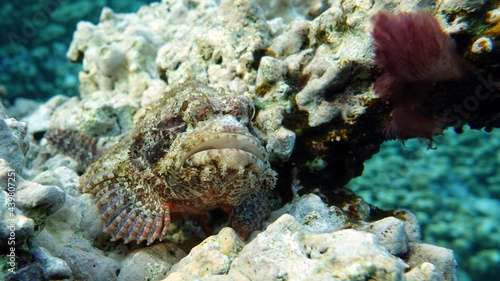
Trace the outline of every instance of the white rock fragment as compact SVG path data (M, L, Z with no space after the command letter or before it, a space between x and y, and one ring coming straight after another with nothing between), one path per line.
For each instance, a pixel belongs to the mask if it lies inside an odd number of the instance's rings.
M314 55L314 51L311 48L304 50L286 57L285 62L287 63L289 71L292 75L299 76L302 74L302 70L312 59Z
M58 107L69 99L68 97L60 95L56 95L51 98L45 103L39 106L35 111L28 115L21 120L29 124L28 128L28 133L43 132L49 129L50 123L54 113L57 107ZM66 116L66 118L73 118L70 116Z
M185 256L184 252L178 248L175 244L167 242L159 244L149 247L136 250L127 255L126 259L121 264L121 269L117 279L118 281L139 280L158 280L166 277L168 271L169 271L173 264L177 263L181 258Z
M276 38L268 49L272 51L277 58L285 58L290 55L294 54L300 51L304 47L308 47L309 43L309 37L308 39L310 25L309 21L302 20L298 20L293 22L285 32Z
M79 131L88 136L98 136L105 135L112 136L117 135L124 131L130 130L133 126L132 121L132 117L137 110L139 101L129 96L119 94L115 96L113 100L109 100L106 92L96 92L92 94L96 97L81 100L74 98L69 99L58 108L54 113L49 127L75 131Z
M14 210L12 208L8 208L9 199L8 192L5 191L1 185L2 189L0 191L0 203L2 207L0 210L0 241L2 241L2 245L0 247L2 250L6 251L12 246L12 242L8 243L14 239L17 244L21 245L29 238L33 235L34 231L35 224L33 220L21 214L17 209L12 212Z
M409 243L409 250L407 263L414 268L420 266L426 262L433 264L438 270L440 274L443 281L456 281L457 279L456 270L458 265L454 257L453 251L449 249L441 247L428 244L420 243Z
M82 21L77 24L77 30L80 32L75 32L72 42L69 49L66 55L69 60L74 62L78 62L82 60L83 56L83 52L88 48L88 46L96 41L96 37L93 36L94 29L96 28L91 22ZM103 40L100 37L99 40Z
M45 131L50 128L54 128L77 131L79 129L80 121L80 114L75 114L75 112L78 112L78 108L80 103L80 99L76 97L68 98L59 100L54 97L48 102L56 106L47 106L46 112L50 114L51 118L47 118L50 122L44 122L38 126L41 130ZM45 107L43 104L40 108L40 110Z
M25 212L27 212L36 217L45 218L45 216L52 215L62 207L65 201L66 197L64 190L57 186L42 185L34 182L24 181L20 183L20 190L17 194L17 206Z
M290 130L280 127L276 133L270 138L266 146L266 150L270 153L273 161L275 160L285 162L289 159L293 151L295 144L296 134Z
M295 19L299 18L301 19L314 17L318 15L330 6L333 1L331 0L298 0L276 1L257 0L266 15L267 18L281 18L289 22Z
M309 112L309 124L311 127L315 127L330 121L340 113L340 108L336 107L330 99L325 99L324 96L333 96L335 93L331 92L332 81L338 78L341 71L339 62L333 59L335 56L332 50L326 45L321 45L316 51L314 57L304 69L303 74L311 77L306 85L295 97L299 109L304 110ZM318 98L318 94L323 96Z
M327 233L340 230L344 228L348 225L348 218L340 209L334 206L328 207L317 195L309 194L304 196L295 204L290 213L302 226L306 230L316 234Z
M170 275L165 280L177 280L177 275L188 276L195 275L199 278L226 274L229 270L232 261L245 245L236 232L230 228L223 228L217 235L209 237L197 246L193 248L189 254L178 263L173 266L169 273Z
M404 222L404 226L405 232L409 242L419 242L421 238L421 231L419 223L415 214L407 210L399 209L397 209L393 211L393 215L399 219L400 220Z
M401 255L407 252L408 248L408 238L405 231L404 227L404 223L400 220L393 217L389 217L372 223L367 227L367 231L377 236L382 245L384 245L391 254L396 255Z
M73 280L87 280L104 281L115 280L120 268L118 262L108 257L95 254L76 248L64 248L60 256L69 266L71 268Z
M261 60L258 71L257 72L256 87L272 87L275 83L283 80L288 71L286 63L281 60L268 56L264 56Z
M2 188L0 199L4 206L10 206L10 208L2 208L0 215L0 226L4 226L0 232L0 239L7 239L10 235L8 224L15 224L16 242L16 246L20 246L35 233L35 227L39 231L43 228L46 218L59 210L63 205L65 201L65 194L64 190L57 186L49 185L44 185L23 179L20 175L15 172L3 158L0 158L0 188ZM7 203L14 203L13 205L7 205ZM14 198L14 202L9 197Z
M66 262L59 258L53 256L45 249L41 247L32 250L31 253L36 261L41 267L44 273L44 277L51 280L61 280L70 278L72 276L72 272L70 268Z
M6 111L7 116L11 116L25 122L22 118L32 113L39 107L41 103L37 101L34 100L21 97L17 97L14 101L14 104L7 108L7 113ZM2 119L6 119L8 117L6 117Z
M98 48L94 51L96 52L95 56L99 58L97 61L97 70L102 74L99 78L99 88L106 90L112 90L114 86L114 82L118 79L117 75L120 71L119 68L125 66L125 60L124 55L120 49L117 46L109 45Z

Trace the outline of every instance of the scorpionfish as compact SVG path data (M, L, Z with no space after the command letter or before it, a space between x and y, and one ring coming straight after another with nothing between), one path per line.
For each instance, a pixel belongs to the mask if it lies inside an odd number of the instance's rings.
M146 240L148 245L157 240L162 240L167 232L171 219L186 217L203 218L206 211L219 208L228 213L233 227L243 238L260 227L261 220L269 214L262 192L274 188L277 174L271 168L266 151L260 140L253 134L250 125L254 109L250 99L242 95L221 92L195 82L191 82L177 87L165 95L158 105L146 111L141 121L132 132L101 155L96 150L97 139L82 136L81 142L91 149L79 149L84 156L74 156L84 163L86 158L90 158L92 163L80 179L81 192L94 194L104 222L104 232L109 233L114 241L122 238L125 244L135 240L139 243ZM60 130L51 130L44 135L50 143L64 152L71 153L76 151L75 134Z

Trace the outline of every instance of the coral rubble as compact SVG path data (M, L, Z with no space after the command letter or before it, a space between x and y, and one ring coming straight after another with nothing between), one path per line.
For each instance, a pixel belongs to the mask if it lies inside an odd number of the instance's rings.
M497 103L490 94L478 93L470 64L483 61L481 56L495 56L495 48L488 52L487 45L476 43L484 51L468 52L479 34L463 33L453 20L467 22L479 9L467 1L444 1L436 8L427 1L301 1L300 9L283 9L298 4L295 0L283 1L284 6L253 0L164 1L141 7L135 14L121 14L104 7L98 23L79 22L66 58L81 64L79 97L54 96L22 121L0 119L2 185L10 170L15 169L19 182L17 224L20 230L18 272L5 278L62 279L128 280L133 279L175 280L306 279L456 280L456 263L451 250L423 243L415 214L399 209L385 211L367 203L343 185L363 172L363 163L374 154L385 139L384 129L393 117L393 135L403 138L435 136L434 131L415 127L414 122L426 122L440 129L452 125L458 132L463 125L491 129L500 125ZM184 215L170 221L169 214L156 212L164 224L143 223L145 230L138 234L143 217L133 211L151 212L150 201L161 201L167 196L185 211L208 212L208 218L200 221L211 224L214 236L207 236ZM228 226L228 217L214 208L238 205L229 217L236 229L243 224L236 219L252 215L263 218L267 210L256 203L255 190L274 188L274 169L278 174L275 190L258 195L269 201L272 212L260 231L253 232L245 242ZM168 176L170 180L214 180L218 188L233 180L242 180L245 188L235 189L236 195L204 193L185 184L176 189L161 189L161 184L143 185L143 178ZM400 76L414 93L426 92L413 105L399 99L405 94L383 93L379 90ZM416 39L434 56L412 60L412 47L392 57L392 54ZM380 31L393 16L388 12L407 12L394 34ZM228 131L240 136L226 148L234 159L216 159ZM413 38L417 32L406 32L414 22L434 27L424 38ZM496 88L497 71L490 76L477 76L487 90ZM172 161L202 167L189 173L169 168ZM90 146L65 145L76 140L68 131L78 131ZM455 45L445 30L454 30L466 38ZM111 241L103 226L113 239L148 241L138 245ZM58 152L51 143L64 148L63 152L79 155L75 160ZM174 140L170 131L196 132ZM396 36L404 34L394 46L385 36ZM217 176L209 168L226 162ZM180 154L163 162L169 149ZM243 177L230 179L234 166ZM260 228L249 219L248 232ZM99 154L98 148L114 147L106 154ZM393 66L393 57L407 64ZM375 55L370 32L374 27ZM417 8L437 11L413 13ZM100 206L105 216L111 219L101 221ZM415 66L421 71L408 71L408 66ZM416 84L425 79L424 90ZM375 62L385 67L385 75ZM375 15L375 28L369 19ZM198 94L199 88L211 94ZM166 142L155 142L161 135ZM163 172L153 176L152 169ZM0 232L4 240L10 234Z

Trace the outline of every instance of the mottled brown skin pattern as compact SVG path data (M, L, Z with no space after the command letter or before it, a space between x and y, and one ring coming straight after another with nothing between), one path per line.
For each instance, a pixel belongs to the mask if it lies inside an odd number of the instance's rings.
M209 210L219 207L230 213L230 219L237 232L244 237L260 227L260 222L268 213L261 191L272 189L276 183L275 174L267 160L267 154L260 141L248 131L248 126L253 113L253 107L249 99L241 95L219 93L214 89L195 83L191 83L178 87L167 94L157 107L147 111L141 122L133 132L121 142L113 147L102 157L91 165L81 179L82 192L94 194L104 222L104 232L111 234L113 241L122 238L125 243L135 240L139 243L146 240L148 245L154 241L163 239L168 229L171 218L182 217L199 217Z

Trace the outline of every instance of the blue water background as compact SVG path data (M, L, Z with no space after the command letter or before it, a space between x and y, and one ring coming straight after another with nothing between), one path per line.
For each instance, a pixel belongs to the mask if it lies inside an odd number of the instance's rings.
M379 153L366 162L363 175L351 181L347 186L367 201L383 209L405 208L416 214L421 225L423 241L429 243L453 249L459 261L461 280L495 280L500 274L500 130L494 130L490 133L466 129L463 134L457 134L449 128L444 135L436 138L435 149L428 149L427 144L419 140L409 140L404 145L398 141L390 141L383 144Z

